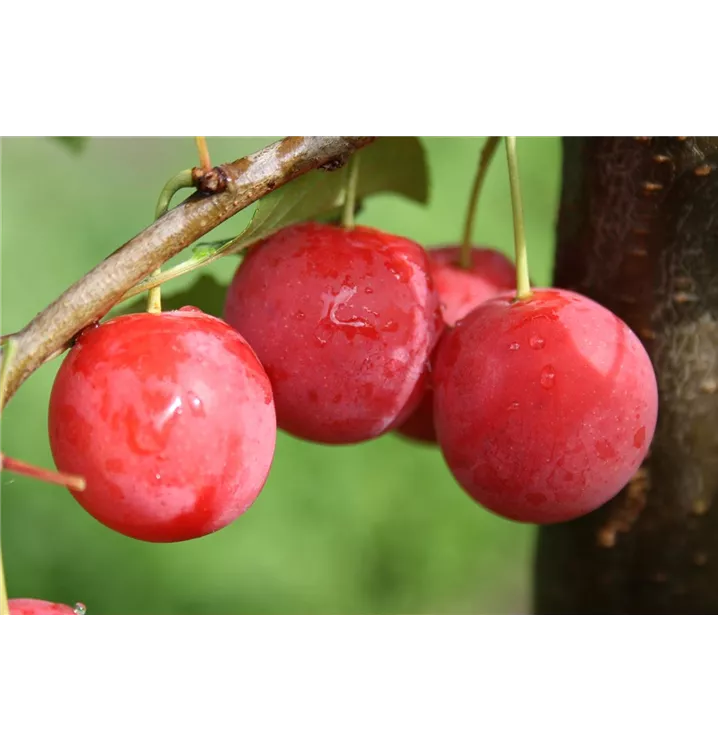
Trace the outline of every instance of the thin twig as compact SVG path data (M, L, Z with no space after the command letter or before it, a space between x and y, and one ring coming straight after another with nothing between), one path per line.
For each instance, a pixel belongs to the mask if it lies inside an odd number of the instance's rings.
M170 211L116 251L73 285L14 336L18 353L8 368L6 399L10 397L27 377L49 357L64 347L81 329L104 316L122 297L125 292L186 247L241 210L273 190L311 170L346 156L372 142L375 137L323 136L295 137L283 139L252 155L222 166L227 179L226 189L219 193L205 196L194 195L174 209Z

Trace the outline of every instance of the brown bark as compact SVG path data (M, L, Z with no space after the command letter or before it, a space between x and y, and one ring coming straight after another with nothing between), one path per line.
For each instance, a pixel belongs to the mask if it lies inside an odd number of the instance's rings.
M313 169L340 162L357 149L369 144L375 137L288 137L256 153L221 167L219 172L226 180L221 192L211 195L196 194L173 210L163 216L104 260L41 312L24 328L12 336L16 343L16 352L8 367L5 400L9 398L26 378L45 361L62 349L81 329L104 316L121 298L125 292L171 258L224 221L273 190Z
M555 284L589 295L622 317L640 336L654 361L659 387L659 421L650 454L628 487L605 507L577 521L540 529L536 563L535 608L536 613L718 613L718 138L685 137L564 138L563 189L559 221Z

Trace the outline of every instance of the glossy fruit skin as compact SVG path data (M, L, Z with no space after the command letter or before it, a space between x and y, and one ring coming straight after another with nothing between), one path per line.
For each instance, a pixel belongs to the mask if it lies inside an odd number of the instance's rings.
M439 297L443 318L447 325L452 327L481 303L504 292L515 289L516 279L516 270L513 262L497 250L486 248L472 248L470 268L466 269L460 266L460 258L461 248L457 245L430 250L428 254L431 272Z
M635 334L610 311L577 293L562 290L536 289L530 301L512 302L513 292L488 301L464 318L440 343L434 373L436 426L441 450L454 477L477 502L501 516L518 521L543 524L569 520L588 513L612 498L627 484L646 455L655 431L657 412L657 384L649 357Z
M10 615L76 615L81 614L68 605L27 598L9 599L9 611Z
M151 542L174 542L200 537L227 526L250 506L264 486L272 460L276 437L276 421L270 383L254 352L236 331L222 321L191 307L158 315L145 313L122 316L83 332L59 369L50 397L48 436L58 469L85 477L87 489L72 493L83 508L106 526L130 537Z
M488 299L515 288L516 272L515 265L499 251L487 248L472 248L471 253L471 264L469 268L460 267L461 246L449 246L430 250L428 254L431 274L438 293L443 319L448 327L452 327L476 307ZM430 381L427 390L421 402L404 423L398 427L398 433L418 441L435 444L437 440L433 417L433 396Z
M414 408L424 391L428 359L442 327L437 296L429 275L426 252L413 241L364 227L352 229L309 223L287 227L260 244L241 264L229 288L223 316L248 340L267 370L274 392L279 426L295 436L320 443L347 444L372 439L388 431Z

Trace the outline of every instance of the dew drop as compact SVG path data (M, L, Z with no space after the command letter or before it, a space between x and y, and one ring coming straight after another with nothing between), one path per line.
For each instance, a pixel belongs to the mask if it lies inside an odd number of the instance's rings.
M156 473L155 476L156 480L160 480L161 479L161 475L160 473Z
M204 415L204 410L202 401L194 392L190 391L187 393L190 409L194 414L199 415Z
M365 286L364 292L367 294L372 294L374 290L373 289L372 287L368 286L366 288Z
M86 605L82 602L78 602L74 604L73 610L76 615L85 615L87 611Z
M555 383L555 368L551 365L547 365L541 370L540 381L541 386L545 389L550 389L554 387Z
M520 344L517 342L512 342L509 346L509 350L515 351L520 349Z
M545 340L538 336L532 336L529 342L532 349L538 350L543 348L545 344Z
M520 405L519 402L515 401L509 405L508 410L512 411L515 410L519 409Z
M305 314L302 310L298 311L294 314L294 318L297 320L302 320L305 318Z

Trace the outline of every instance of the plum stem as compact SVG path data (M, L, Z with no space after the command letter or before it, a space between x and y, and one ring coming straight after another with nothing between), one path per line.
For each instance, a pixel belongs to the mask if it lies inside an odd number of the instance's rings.
M5 455L0 452L0 469L10 471L22 475L38 479L45 482L62 486L77 491L83 491L86 486L86 482L83 477L45 469Z
M355 153L350 159L346 168L347 170L346 183L342 216L342 226L346 229L353 229L355 226L355 209L357 188L359 172L359 154Z
M500 141L500 136L488 136L480 153L479 163L475 174L466 214L459 259L459 265L465 269L471 269L471 256L472 238L479 197L490 165L495 154Z
M185 169L172 177L164 186L156 204L155 213L155 219L164 215L169 209L170 202L175 194L180 190L186 188L194 187L193 174L193 169Z
M506 147L512 206L515 244L516 278L516 288L517 294L516 299L529 299L532 295L528 266L527 250L525 236L523 211L516 146L516 137L506 136Z
M199 156L200 168L203 172L209 172L212 168L211 161L207 144L206 137L197 136L195 140Z
M155 211L155 220L167 213L171 201L174 195L180 190L186 188L190 188L194 186L194 177L192 169L186 169L173 176L165 185L159 197ZM154 314L158 314L162 312L161 299L161 285L157 284L148 290L148 295L147 312ZM160 274L161 269L157 268L150 275L149 279ZM198 137L198 148L200 151L200 158L203 157ZM206 151L206 141L204 145Z

